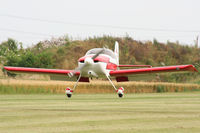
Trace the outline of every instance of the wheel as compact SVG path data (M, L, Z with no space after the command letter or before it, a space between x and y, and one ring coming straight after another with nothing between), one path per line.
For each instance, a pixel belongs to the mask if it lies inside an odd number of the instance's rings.
M122 98L124 93L124 88L122 87L120 87L117 91L119 98Z
M122 98L123 96L123 94L119 93L118 94L119 98Z
M68 98L71 98L72 94L66 94Z
M73 91L74 90L71 90L68 86L65 91L66 96L69 98L71 98Z

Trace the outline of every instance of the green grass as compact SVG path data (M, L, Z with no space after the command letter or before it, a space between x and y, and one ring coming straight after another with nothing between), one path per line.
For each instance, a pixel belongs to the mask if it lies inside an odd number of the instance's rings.
M200 133L200 92L186 92L184 93L157 93L135 94L127 94L123 99L119 99L116 94L74 94L72 98L68 99L63 95L52 95L48 94L34 95L14 95L10 94L6 95L0 95L0 133L61 133L72 132L91 133L100 132L119 133L123 132L146 133Z

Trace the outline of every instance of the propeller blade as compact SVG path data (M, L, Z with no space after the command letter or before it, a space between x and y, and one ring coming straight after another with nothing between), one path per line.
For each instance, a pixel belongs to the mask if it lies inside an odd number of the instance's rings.
M85 67L86 63L83 65L78 67L72 72L68 73L69 78L70 77L73 77L77 71L80 71ZM101 54L105 49L104 47L102 50L101 50L97 53L91 58L93 60Z
M105 49L104 47L102 50L101 50L92 57L93 60L101 54Z

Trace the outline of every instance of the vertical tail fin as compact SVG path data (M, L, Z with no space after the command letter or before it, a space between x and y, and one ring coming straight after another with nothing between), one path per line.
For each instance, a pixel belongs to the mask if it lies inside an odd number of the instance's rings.
M115 43L115 47L114 52L117 58L117 65L119 65L119 45L117 41Z

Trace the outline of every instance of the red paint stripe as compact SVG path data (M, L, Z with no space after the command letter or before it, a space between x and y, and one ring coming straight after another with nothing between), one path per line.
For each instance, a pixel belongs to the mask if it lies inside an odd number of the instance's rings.
M94 61L104 62L107 63L109 62L109 58L104 56L99 56L95 58ZM85 56L80 58L79 61L80 63L80 61L84 61L86 59L84 58L90 57L90 58L94 55L88 55L90 56Z
M116 70L117 69L117 65L112 63L107 63L107 65L106 69L112 70Z

